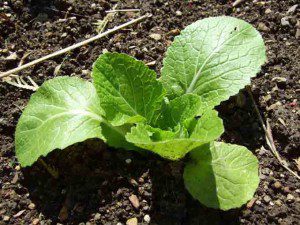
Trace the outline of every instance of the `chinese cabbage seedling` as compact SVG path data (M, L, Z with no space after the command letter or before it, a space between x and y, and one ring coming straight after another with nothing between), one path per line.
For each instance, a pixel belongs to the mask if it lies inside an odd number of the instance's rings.
M146 149L169 160L179 160L189 153L190 157L186 165L183 176L186 187L193 197L207 206L224 210L239 207L251 199L258 185L258 162L255 156L243 146L233 145L215 141L224 131L223 124L214 107L236 94L259 72L262 65L266 60L264 43L260 34L249 24L242 20L230 17L213 17L197 21L185 28L168 49L164 60L160 78L142 62L125 54L115 53L107 53L100 56L94 64L92 73L93 83L74 77L57 77L44 83L31 97L29 102L18 122L15 137L16 154L21 166L31 166L40 156L45 156L55 149L63 149L73 144L92 138L100 138L110 146L130 150Z

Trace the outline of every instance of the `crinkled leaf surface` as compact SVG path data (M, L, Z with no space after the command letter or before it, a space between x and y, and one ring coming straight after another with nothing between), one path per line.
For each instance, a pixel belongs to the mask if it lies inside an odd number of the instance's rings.
M156 80L156 73L148 68L144 63L124 54L116 53L107 53L100 56L94 65L92 75L94 80L94 84L101 100L101 106L105 111L107 119L114 125L121 125L127 123L132 123L139 122L145 119L151 121L153 117L157 112L160 109L165 92L161 83Z
M162 129L174 128L175 127L179 124L183 124L194 118L194 117L202 115L203 112L201 100L200 100L199 96L192 94L185 94L170 101L163 105L161 112L157 118L157 120L153 122L154 126L156 126Z
M208 108L212 108L217 105L222 101L226 100L231 96L237 94L241 88L250 83L250 78L255 76L260 70L261 66L266 60L265 48L263 40L258 31L248 23L242 20L235 18L223 16L219 17L213 17L200 20L186 27L175 39L173 43L168 49L163 64L161 79L171 99L186 93L193 93L199 95L202 101Z
M126 135L126 139L130 142L141 148L149 150L163 157L168 159L175 160L182 158L190 151L203 144L211 141L219 137L223 132L223 125L222 120L218 117L217 112L212 110L205 113L203 115L200 119L195 122L194 126L190 128L186 128L179 125L176 130L172 131L163 130L158 128L154 128L148 125L139 124L131 129L131 132Z
M83 141L90 138L98 138L105 139L101 131L100 123L102 120L101 113L100 102L94 87L91 83L78 78L64 77L57 77L44 83L31 97L27 106L19 120L16 130L15 139L16 151L17 157L22 166L28 166L34 163L40 156L44 156L55 149L63 149L72 144Z
M196 149L191 152L192 161L187 164L184 171L184 178L185 186L194 198L198 200L203 204L209 207L225 210L239 207L244 204L253 197L255 191L259 184L258 169L258 160L248 149L242 146L223 143L221 142L212 142Z

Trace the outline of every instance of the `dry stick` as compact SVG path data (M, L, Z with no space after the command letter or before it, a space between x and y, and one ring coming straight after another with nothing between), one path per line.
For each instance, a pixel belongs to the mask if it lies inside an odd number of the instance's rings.
M149 14L145 15L140 17L132 20L123 24L108 30L95 36L83 41L68 47L60 50L28 63L16 68L0 74L0 78L2 78L18 72L22 70L49 59L65 53L87 44L117 31L128 26L141 21L145 19L146 18L153 16Z
M118 9L114 9L112 10L108 10L104 12L108 13L123 12L138 12L141 10L139 9L120 9L116 10Z
M31 78L30 76L27 76L27 79L30 81L31 85L30 85L21 77L17 75L11 74L10 76L15 78L15 82L10 80L3 80L7 83L11 85L15 86L19 88L22 88L34 91L36 91L39 87ZM31 53L32 52L28 52L24 54L20 61L18 65L18 67L22 66L25 60ZM4 77L3 79L5 79Z
M251 89L251 87L247 86L247 90L250 97L252 101L256 112L260 122L265 132L266 138L267 143L271 150L274 155L282 166L283 167L293 175L297 178L300 179L300 176L295 172L289 168L287 162L283 159L282 159L280 155L276 149L273 138L271 129L268 120L266 122L267 126L265 125L262 117L259 110L257 105L254 99Z
M234 7L235 7L244 2L246 0L237 0L231 5Z
M116 12L111 12L107 13L107 14L103 20L102 26L99 33L103 33L103 32L107 25L110 20L113 19L114 15L115 17ZM113 8L114 11L117 7L119 5L117 4L116 4Z

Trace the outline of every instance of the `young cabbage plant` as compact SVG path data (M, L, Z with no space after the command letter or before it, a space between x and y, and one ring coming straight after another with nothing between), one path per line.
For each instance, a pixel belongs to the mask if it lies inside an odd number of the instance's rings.
M259 183L258 172L258 162L255 156L244 147L215 141L224 131L223 124L214 107L236 94L259 72L262 65L266 60L264 41L260 34L247 22L235 18L222 16L209 18L198 21L185 28L168 49L164 60L160 78L142 62L124 54L116 53L107 53L100 56L94 64L92 73L93 83L74 77L57 77L44 83L32 96L18 123L15 136L16 154L21 166L31 166L40 156L45 156L55 149L63 149L73 144L92 138L99 138L106 142L109 146L138 151L143 148L170 160L180 160L189 153L189 160L186 164L183 176L186 187L193 197L207 206L224 210L239 207L251 199Z

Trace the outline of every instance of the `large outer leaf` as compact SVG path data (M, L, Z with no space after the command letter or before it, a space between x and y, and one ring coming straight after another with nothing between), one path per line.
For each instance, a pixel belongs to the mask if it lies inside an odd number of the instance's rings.
M258 161L254 155L244 147L220 142L212 142L196 149L191 152L192 161L187 164L184 171L184 179L186 187L194 198L197 199L206 206L226 210L239 207L251 199L259 183L258 170Z
M168 159L175 160L182 158L190 151L198 147L219 137L223 132L223 125L222 121L218 116L216 111L211 111L204 113L202 117L198 120L193 129L187 131L185 128L181 127L175 132L163 130L149 126L150 125L139 124L131 129L131 133L126 134L126 139L130 142L141 148L149 150L163 157Z
M226 100L231 96L237 94L241 88L250 83L250 78L255 76L260 70L262 64L266 61L265 48L263 40L259 32L248 23L242 20L230 17L221 16L223 17L212 17L198 21L186 27L175 39L173 43L168 49L162 70L162 75L161 79L171 99L186 93L193 93L199 95L208 108L212 108L217 105L222 101Z
M101 100L101 107L105 110L107 119L114 125L121 125L127 123L139 122L145 118L149 121L151 121L153 117L160 108L165 92L161 83L156 80L156 75L154 71L149 69L144 63L124 54L116 53L107 53L100 56L93 66L93 71L92 75L94 80L94 84Z
M92 84L79 78L61 77L57 77L44 83L32 96L17 125L15 137L16 153L18 159L22 166L28 166L34 163L40 156L44 156L56 148L63 149L72 144L86 140L86 139L98 137L105 140L101 132L100 122L102 122L99 98Z

